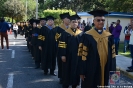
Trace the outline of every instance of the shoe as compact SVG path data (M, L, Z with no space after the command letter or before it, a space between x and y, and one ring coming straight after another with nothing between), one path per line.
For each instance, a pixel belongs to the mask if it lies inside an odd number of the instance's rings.
M125 70L128 72L133 72L133 69L127 69L129 70Z
M132 69L132 66L126 68L131 69Z
M57 76L56 73L50 73L50 75Z

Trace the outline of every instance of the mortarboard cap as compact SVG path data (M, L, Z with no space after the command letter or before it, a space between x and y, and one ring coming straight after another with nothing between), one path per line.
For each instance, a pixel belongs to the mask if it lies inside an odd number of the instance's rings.
M96 10L88 12L90 14L94 16L95 17L100 16L100 17L110 13L106 12L108 11L100 10Z
M60 17L61 19L68 18L70 17L69 12L67 13L60 14Z
M46 20L46 18L39 18L40 22L42 20Z
M37 24L41 21L37 19L32 19L30 22L30 24L36 23Z
M49 20L54 20L56 19L52 16L47 16L46 18L47 22Z
M71 20L77 20L82 19L76 14L71 16L68 18Z

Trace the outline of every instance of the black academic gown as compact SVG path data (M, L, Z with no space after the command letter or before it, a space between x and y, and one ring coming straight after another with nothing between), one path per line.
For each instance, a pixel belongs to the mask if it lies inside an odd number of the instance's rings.
M57 56L58 71L58 78L62 78L62 62L61 57L58 46L61 35L61 33L65 31L66 29L67 31L67 29L64 24L62 24L52 30L51 31L51 36L50 34L51 38L51 42L50 40L51 44L52 44L54 45L50 47L51 49L51 55L49 55L53 57L51 58L55 58L53 62L55 62ZM52 65L54 66L57 64Z
M99 35L97 31L95 29L91 29L91 30L87 32L82 36L81 43L80 42L79 47L78 54L80 59L78 60L80 60L79 65L79 71L80 75L85 75L85 78L83 82L82 80L81 87L82 88L97 88L97 86L102 85L103 87L102 82L102 70L104 67L104 73L103 71L104 77L104 82L103 80L104 85L108 85L109 79L109 71L115 71L116 69L116 61L115 57L114 42L113 37L109 32L103 31L102 35ZM107 56L106 58L102 58L106 60L105 66L103 67L101 66L103 66L100 61L101 59L100 60L100 55L101 55L105 56L103 55L107 54ZM105 48L101 46L104 45L106 46L106 50L103 49ZM99 44L103 42L104 41L108 43L101 44ZM99 46L100 46L100 48L96 47ZM97 50L100 49L101 51ZM105 40L102 39L105 38Z
M32 32L33 30L31 26L29 27L28 38L29 47L32 57L34 57L34 51L32 43L31 45L32 36Z
M28 26L26 27L25 38L28 38L26 39L27 43L27 47L30 52L29 40L29 31L31 27L32 26Z
M22 26L20 26L20 35L24 35L24 25Z
M84 31L85 32L90 30L91 28L91 26L85 26Z
M20 34L21 28L20 24L19 26L18 24L18 34Z
M78 85L80 80L78 72L78 67L77 69L78 65L78 59L77 55L78 51L78 47L80 39L83 33L81 30L77 29L78 30L74 33L70 27L69 29L68 29L64 32L61 34L61 37L59 43L59 49L60 47L59 51L61 56L66 56L66 62L62 62L62 68L63 66L62 71L62 73L63 85L67 85L65 86L72 85Z
M40 51L38 47L38 40L39 28L35 27L36 28L33 28L32 34L32 38L31 43L34 49L34 53L33 56L34 54L35 63L37 67L40 67L41 58L39 57Z
M49 36L48 34L49 38L48 44L49 42L48 47L49 47L48 52L48 56L46 57L48 57L50 62L49 65L52 72L50 73L54 73L54 71L56 67L56 60L57 52L58 42L59 34L57 37L57 29L56 28L50 29L52 30L48 29L51 30L49 32Z
M41 59L41 66L42 70L48 70L46 69L51 68L51 64L50 66L51 61L48 57L50 56L49 53L50 55L49 51L50 53L49 48L50 48L49 45L49 40L50 42L49 38L50 30L48 27L44 26L42 28L41 26L40 32L38 38L38 45L42 47L41 56L42 54ZM47 73L47 72L46 71L46 73Z

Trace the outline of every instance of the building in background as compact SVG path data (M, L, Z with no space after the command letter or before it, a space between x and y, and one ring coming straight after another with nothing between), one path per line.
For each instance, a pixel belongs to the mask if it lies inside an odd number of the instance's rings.
M108 25L109 27L111 23L114 22L115 22L119 19L121 21L120 25L121 23L122 29L120 37L120 41L123 42L125 37L124 33L123 33L125 26L126 26L130 23L131 23L133 28L133 13L129 13L115 12L110 12L110 14L106 15L105 18L105 23L104 27L106 27L107 23L107 19L108 21ZM81 17L81 23L84 19L86 23L88 22L93 23L93 19L94 19L92 15L87 13L88 12L80 12L76 13Z

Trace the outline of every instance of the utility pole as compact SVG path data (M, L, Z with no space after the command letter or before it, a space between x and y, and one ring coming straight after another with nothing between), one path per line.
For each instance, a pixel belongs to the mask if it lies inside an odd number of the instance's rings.
M36 19L38 19L38 0L36 0Z
M26 14L25 21L27 21L27 0L26 1Z

